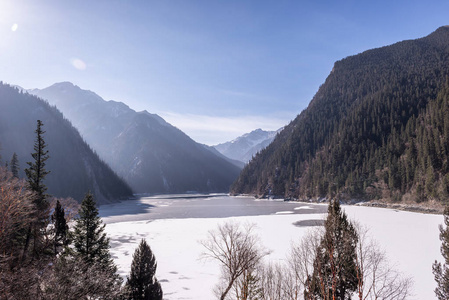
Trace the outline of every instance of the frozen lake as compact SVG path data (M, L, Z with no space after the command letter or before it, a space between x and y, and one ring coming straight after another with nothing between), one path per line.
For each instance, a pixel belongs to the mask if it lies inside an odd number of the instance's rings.
M100 214L104 219L104 223L112 223L126 221L137 221L163 219L207 218L220 218L282 214L314 214L327 212L327 205L292 202L288 202L280 200L258 200L251 197L232 197L223 194L201 195L202 194L195 195L184 194L180 195L162 195L150 197L145 197L138 200L134 200L113 204L101 206Z
M212 291L219 278L220 268L215 262L205 262L198 259L203 249L199 241L205 239L209 230L215 229L217 225L229 220L243 223L247 222L256 224L256 232L259 236L264 247L272 251L265 261L281 261L286 259L291 244L299 240L317 221L324 220L328 205L277 201L259 201L249 197L231 197L224 195L167 195L165 196L149 197L100 207L100 212L106 225L106 231L110 238L111 252L118 266L120 274L124 277L129 273L133 253L141 239L145 238L155 254L158 263L157 276L162 285L165 300L189 299L202 300L215 299ZM414 277L414 296L409 299L418 300L436 299L433 292L435 285L431 269L433 262L437 259L441 261L438 225L443 223L443 216L407 212L388 209L353 206L342 206L351 220L356 220L369 228L372 236L386 252L392 264L406 276Z

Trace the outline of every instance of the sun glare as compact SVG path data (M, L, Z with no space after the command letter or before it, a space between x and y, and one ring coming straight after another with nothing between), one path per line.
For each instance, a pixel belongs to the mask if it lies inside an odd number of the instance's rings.
M87 67L86 63L80 59L76 58L73 58L71 61L72 64L76 69L81 70L85 70Z
M16 23L11 26L11 29L14 33L18 28L18 24Z

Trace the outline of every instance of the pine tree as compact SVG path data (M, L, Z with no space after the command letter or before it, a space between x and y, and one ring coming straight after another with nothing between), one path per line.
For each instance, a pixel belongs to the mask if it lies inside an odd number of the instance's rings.
M104 230L105 226L99 216L95 201L92 194L90 192L85 195L79 211L79 216L76 220L72 237L74 247L73 251L75 256L78 256L88 263L98 263L106 268L116 271L116 267L113 262L109 250L109 241Z
M442 243L441 249L441 253L444 259L444 263L442 264L439 262L435 261L432 267L433 272L435 280L437 283L437 287L435 290L436 297L440 300L444 300L449 299L449 207L446 207L444 214L444 222L445 228L441 225L439 226L440 234L440 239Z
M133 259L131 267L130 275L127 280L125 288L127 292L127 299L140 300L161 300L163 295L162 289L160 284L157 280L155 276L157 265L155 257L149 246L143 238L138 247L133 255Z
M24 248L23 258L26 258L29 245L31 238L33 238L33 255L38 256L41 250L39 245L42 239L42 229L46 229L49 219L49 204L47 200L48 195L45 193L47 189L44 183L45 176L50 173L50 172L45 169L46 160L49 158L47 146L43 138L44 131L42 129L43 123L39 120L37 120L36 139L34 146L34 153L31 154L34 160L35 161L26 163L30 166L25 171L27 178L27 182L31 191L35 193L33 200L33 203L36 211L35 220L30 226L27 235Z
M351 294L356 290L358 282L357 278L356 259L356 249L358 238L356 231L352 224L348 220L346 214L342 211L338 200L334 200L330 202L328 209L328 215L324 225L325 231L317 250L317 255L314 262L314 268L313 273L308 280L307 286L309 287L305 292L305 299L351 299Z
M14 151L14 153L10 162L10 170L13 175L15 178L19 178L19 163L18 158L16 153Z
M42 130L43 123L39 120L37 120L36 139L34 146L34 150L35 152L31 154L35 162L26 162L30 166L25 171L27 178L28 183L31 189L32 190L37 193L37 199L34 201L39 209L45 209L48 207L48 203L46 200L47 196L45 193L47 188L43 182L45 178L50 172L45 169L46 161L49 157L48 152L46 149L47 146L43 138L43 134L46 132Z
M56 205L54 212L52 216L52 220L54 225L54 250L55 256L59 251L59 247L67 245L67 235L69 228L66 221L65 216L64 207L63 209L58 199Z

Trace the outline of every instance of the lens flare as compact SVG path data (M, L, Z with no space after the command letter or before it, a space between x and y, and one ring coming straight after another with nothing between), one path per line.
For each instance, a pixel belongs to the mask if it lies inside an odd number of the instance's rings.
M73 66L74 67L79 70L86 70L87 66L85 62L80 59L76 58L72 58L74 59L71 59L71 63Z

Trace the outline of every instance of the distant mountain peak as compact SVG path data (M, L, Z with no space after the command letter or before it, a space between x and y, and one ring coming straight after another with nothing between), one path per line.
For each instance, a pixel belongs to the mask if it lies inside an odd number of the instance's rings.
M76 87L80 88L79 87L75 85L71 82L67 81L64 81L62 82L55 83L49 87L56 87L60 88L69 87Z
M260 128L254 130L249 133L244 134L229 142L223 143L213 147L222 154L229 158L247 163L255 154L263 149L271 143L275 137L278 131L265 131Z

